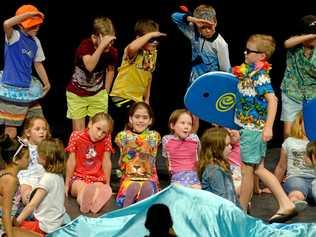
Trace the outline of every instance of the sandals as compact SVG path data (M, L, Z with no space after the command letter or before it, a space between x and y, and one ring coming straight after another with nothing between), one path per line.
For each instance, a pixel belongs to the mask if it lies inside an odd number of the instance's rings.
M272 217L270 218L268 222L271 224L272 223L283 223L291 219L297 215L299 213L295 210L297 209L292 210L290 213L277 213Z

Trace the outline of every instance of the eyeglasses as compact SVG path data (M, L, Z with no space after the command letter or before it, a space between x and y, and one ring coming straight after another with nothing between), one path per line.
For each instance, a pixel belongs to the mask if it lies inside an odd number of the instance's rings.
M27 147L28 145L25 140L24 141L21 137L17 136L17 139L20 144L20 145L17 150L13 156L13 162L15 162L18 154L21 152L22 148Z
M262 52L254 50L252 50L248 48L246 48L244 52L246 54L254 53L258 54L262 53Z

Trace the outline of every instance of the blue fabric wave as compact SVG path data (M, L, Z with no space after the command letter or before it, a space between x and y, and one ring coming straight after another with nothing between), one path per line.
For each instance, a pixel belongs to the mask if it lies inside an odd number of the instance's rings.
M276 224L266 224L260 219L249 216L242 211L231 202L209 192L201 190L196 190L176 185L171 185L160 192L146 199L128 207L107 213L98 218L91 218L84 216L80 216L65 226L48 235L54 237L80 236L89 237L119 237L143 237L148 233L144 226L147 210L152 204L159 203L165 204L169 207L172 217L174 223L173 228L179 237L216 237L220 236L259 237L309 237L316 236L316 223Z

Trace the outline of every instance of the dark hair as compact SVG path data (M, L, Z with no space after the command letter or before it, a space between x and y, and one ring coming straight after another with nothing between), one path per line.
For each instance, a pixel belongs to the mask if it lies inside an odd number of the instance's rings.
M165 204L157 203L159 204L154 204L148 209L146 217L145 226L150 232L161 233L161 234L168 233L170 228L173 226L173 223L169 208ZM162 235L156 235L159 236L164 236Z
M142 108L146 109L147 113L148 111L149 116L152 120L151 125L153 124L154 120L154 114L152 109L147 103L143 102L137 102L133 104L130 108L128 114L129 117L132 117L133 116L137 109ZM127 128L132 129L131 125L129 124L129 120L126 125Z
M300 27L301 34L316 34L316 16L314 15L307 15L301 18Z

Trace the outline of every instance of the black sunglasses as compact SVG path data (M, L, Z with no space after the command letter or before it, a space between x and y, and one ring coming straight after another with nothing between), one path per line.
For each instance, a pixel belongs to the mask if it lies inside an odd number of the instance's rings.
M17 155L21 152L22 148L27 147L28 145L21 137L17 136L17 139L20 144L20 145L13 156L13 161L17 161L16 160Z
M246 54L254 53L258 54L262 53L262 52L249 49L250 48L246 48L245 51Z

